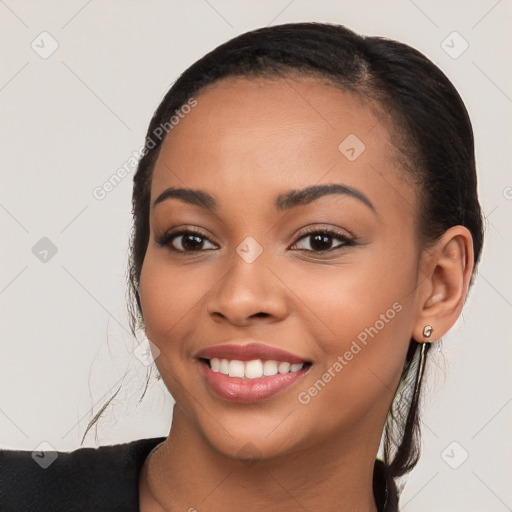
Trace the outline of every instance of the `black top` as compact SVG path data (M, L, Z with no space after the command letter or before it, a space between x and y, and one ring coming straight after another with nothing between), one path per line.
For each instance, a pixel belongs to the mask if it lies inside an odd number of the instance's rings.
M0 511L5 512L139 512L139 476L146 457L156 445L163 441L165 437L141 439L127 443L110 446L101 446L97 448L80 448L71 452L36 452L16 450L0 450ZM398 512L398 498L395 484L386 472L384 463L378 458L375 463L373 479L373 490L379 512Z

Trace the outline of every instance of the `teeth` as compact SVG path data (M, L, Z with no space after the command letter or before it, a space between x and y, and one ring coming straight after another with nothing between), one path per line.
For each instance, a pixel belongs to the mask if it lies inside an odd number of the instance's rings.
M278 370L280 374L284 374L289 372L291 366L290 363L286 362L281 362L278 367Z
M264 367L261 360L253 360L245 363L245 367L244 376L249 379L260 378L264 375Z
M229 369L228 373L230 377L240 377L238 378L244 377L245 366L243 362L237 360L233 360L229 362Z
M278 364L277 362L272 360L267 360L263 365L263 372L265 376L270 376L274 375L278 373Z
M273 360L262 361L258 359L249 361L229 360L226 359L212 358L210 364L212 371L217 372L234 377L249 379L256 379L265 376L270 376L278 374L285 374L291 372L296 372L303 368L304 363L292 364L288 362L280 362Z
M219 373L220 372L227 375L229 374L229 361L225 359L224 359L220 361L219 369Z

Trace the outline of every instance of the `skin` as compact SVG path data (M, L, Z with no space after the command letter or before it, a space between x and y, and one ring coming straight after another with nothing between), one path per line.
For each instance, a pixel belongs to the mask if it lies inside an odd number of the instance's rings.
M463 226L452 227L428 250L419 244L417 222L420 193L397 163L391 124L375 105L314 79L228 79L210 85L196 96L198 104L166 137L155 167L151 187L151 202L169 187L201 188L217 198L217 213L171 198L151 209L149 243L140 278L140 293L146 334L160 352L155 362L165 384L176 401L170 434L145 465L140 478L140 505L142 512L185 510L203 511L320 510L377 511L372 490L372 474L384 423L399 381L411 337L422 343L424 325L434 326L432 340L439 339L454 325L463 305L473 267L472 238ZM203 347L251 339L287 350L313 363L309 372L287 390L256 404L235 404L215 396L204 381L194 356ZM397 303L402 307L307 405L297 400L350 348L352 341ZM330 194L286 212L274 208L275 196L294 189L333 182L357 189L372 202L374 210L352 196ZM202 251L174 252L155 243L158 236L186 225L204 232ZM303 234L304 227L333 228L356 242L346 246L336 238L330 239L333 250L323 253L313 250L312 237ZM355 134L367 146L355 161L349 161L337 147L350 134ZM235 249L249 235L264 249L252 264L241 258ZM189 248L179 236L172 244L180 250Z

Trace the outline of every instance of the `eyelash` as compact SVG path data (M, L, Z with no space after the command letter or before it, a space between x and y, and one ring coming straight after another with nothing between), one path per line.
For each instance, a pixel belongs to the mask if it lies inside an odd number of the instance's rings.
M338 231L331 228L309 228L300 234L298 239L292 244L295 245L302 240L313 235L325 235L339 240L343 243L332 248L319 251L308 249L294 249L297 250L311 252L318 254L326 254L345 247L356 245L355 240ZM169 232L164 234L157 239L157 244L162 247L166 247L175 253L179 253L183 254L195 252L206 252L202 249L196 250L181 250L171 246L174 239L180 236L189 235L194 235L213 244L214 243L199 230L190 226L190 228L184 229L174 232ZM205 249L208 250L215 250L213 249Z

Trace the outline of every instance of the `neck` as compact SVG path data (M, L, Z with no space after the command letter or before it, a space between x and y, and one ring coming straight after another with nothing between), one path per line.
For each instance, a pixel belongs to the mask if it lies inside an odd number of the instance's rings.
M367 512L377 512L373 492L373 470L380 437L361 430L354 436L348 436L343 439L334 439L299 452L263 460L243 461L227 457L212 448L187 420L180 409L175 407L171 429L168 437L147 462L141 474L140 495L141 512L205 511L214 512L277 510L303 511L307 510Z

